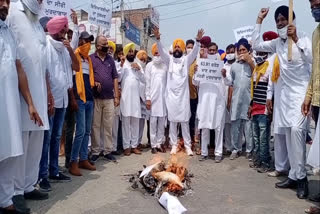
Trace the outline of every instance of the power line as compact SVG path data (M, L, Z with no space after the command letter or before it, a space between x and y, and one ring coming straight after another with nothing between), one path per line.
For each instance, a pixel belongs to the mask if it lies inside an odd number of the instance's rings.
M211 2L213 1L202 4L194 6L188 7L189 8L184 8L177 10L168 12L168 13L161 14L161 15L165 15L163 16L168 15L173 13L180 12L186 10L193 9L199 7L205 6L211 4L216 3L220 1L226 1L224 0L217 0L213 2ZM199 1L201 0L197 0Z
M215 9L216 9L227 6L239 3L239 2L243 2L245 0L238 0L238 1L222 5L210 8L203 10L198 11L196 12L188 13L180 15L167 18L161 19L160 19L161 21L173 19L185 16L187 16L203 12L209 11Z
M192 2L196 2L193 0L181 0L179 1L178 1L167 3L161 5L157 5L153 7L155 8L162 7L171 6L183 4Z

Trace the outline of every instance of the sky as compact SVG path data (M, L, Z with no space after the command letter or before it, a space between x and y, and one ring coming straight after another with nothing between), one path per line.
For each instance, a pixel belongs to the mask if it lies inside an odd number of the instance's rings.
M160 24L161 40L165 46L169 47L173 40L177 38L181 38L185 40L195 38L198 29L202 28L205 30L205 34L211 37L213 41L217 43L221 49L225 49L228 44L236 42L233 30L240 27L251 25L255 25L257 16L261 8L266 7L270 7L270 11L263 24L262 31L276 31L274 17L274 13L277 7L283 5L288 5L289 0L283 0L275 3L270 0L124 0L126 9L145 7L149 4L156 7L160 15ZM317 25L312 17L311 13L309 0L294 0L294 9L296 16L297 30L306 32L310 39L313 31ZM81 8L88 8L90 0L72 0L74 7ZM103 2L108 5L111 5L111 0L95 0ZM120 0L113 0L115 6L119 5ZM158 7L160 5L168 5Z

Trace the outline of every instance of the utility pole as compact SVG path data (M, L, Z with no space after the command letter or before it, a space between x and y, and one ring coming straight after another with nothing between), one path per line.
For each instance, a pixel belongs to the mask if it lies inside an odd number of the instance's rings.
M146 25L144 31L144 49L147 50L148 50L148 44L149 36L149 32L150 20L148 16L146 20Z
M121 14L121 31L122 41L122 45L124 45L124 41L125 25L124 10L124 0L121 0L120 6Z

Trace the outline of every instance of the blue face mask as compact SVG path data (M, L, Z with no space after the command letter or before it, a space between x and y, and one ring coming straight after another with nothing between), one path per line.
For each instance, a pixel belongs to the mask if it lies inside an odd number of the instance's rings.
M313 9L312 10L312 14L315 19L316 22L320 22L320 8L315 8Z

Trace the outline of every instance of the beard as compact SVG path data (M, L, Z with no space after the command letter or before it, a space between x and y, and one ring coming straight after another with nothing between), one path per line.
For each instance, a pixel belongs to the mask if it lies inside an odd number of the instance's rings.
M173 56L176 58L181 58L183 55L183 53L178 50L177 50L173 52Z
M0 9L0 20L5 21L7 16L8 16L8 8L4 7Z
M135 57L132 55L127 55L126 58L128 61L132 63L133 62L134 62Z

